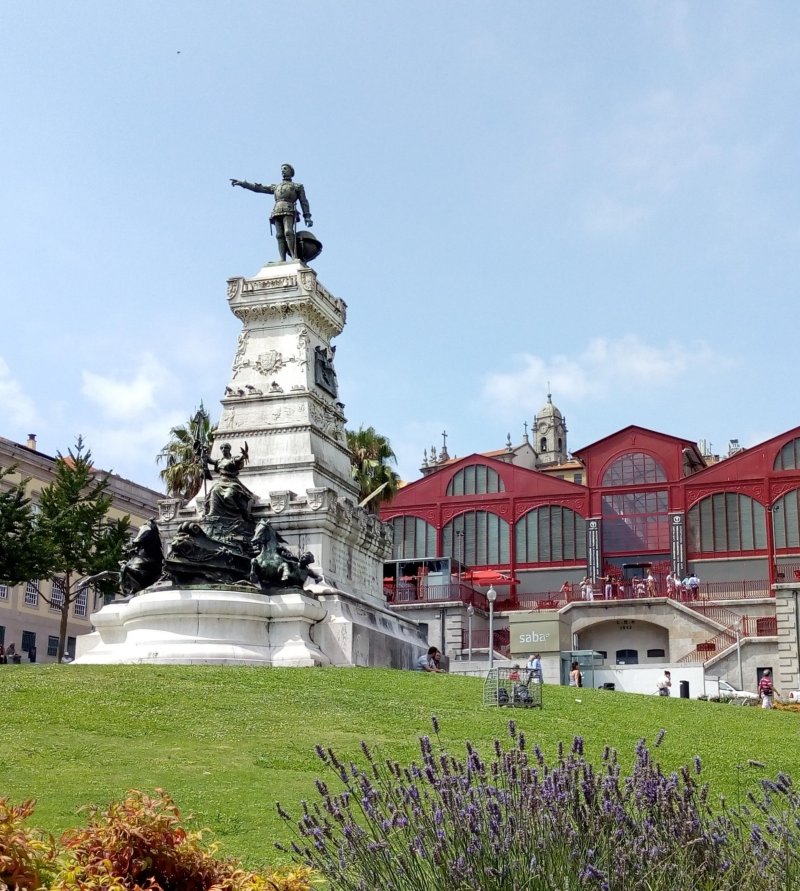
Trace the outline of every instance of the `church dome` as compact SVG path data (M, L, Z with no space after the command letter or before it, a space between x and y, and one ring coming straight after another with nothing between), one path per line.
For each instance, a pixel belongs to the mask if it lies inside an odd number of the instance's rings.
M551 394L548 393L547 403L536 415L537 421L544 419L557 419L561 420L563 417L562 413L552 402Z

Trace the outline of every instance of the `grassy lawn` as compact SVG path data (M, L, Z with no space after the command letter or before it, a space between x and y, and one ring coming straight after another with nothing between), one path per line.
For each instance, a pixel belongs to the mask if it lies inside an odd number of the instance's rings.
M539 744L550 761L559 743L581 734L591 758L608 743L618 749L626 765L639 738L652 742L661 727L668 731L657 757L668 771L700 756L713 795L737 796L737 786L781 770L800 779L800 715L686 700L545 686L543 711L483 708L480 679L385 670L347 669L260 669L201 667L20 665L0 667L0 693L3 705L0 794L19 800L34 796L38 803L33 823L54 833L83 821L77 809L86 804L106 805L130 789L166 789L195 827L211 828L224 853L240 857L251 867L282 861L272 842L289 838L275 811L276 800L296 814L300 799L315 797L314 779L321 774L314 744L333 747L345 760L358 759L361 739L404 763L417 757L417 736L431 732L431 715L438 715L442 743L459 755L467 738L488 756L493 738L506 736L508 719L513 717L531 745ZM750 758L766 763L765 771L736 769Z

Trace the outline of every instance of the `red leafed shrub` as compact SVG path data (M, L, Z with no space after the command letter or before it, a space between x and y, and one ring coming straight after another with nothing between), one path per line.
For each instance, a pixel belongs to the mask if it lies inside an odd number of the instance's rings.
M52 864L54 849L52 838L38 830L27 828L24 823L34 810L34 801L30 800L18 805L11 805L6 797L0 797L0 888L19 889L19 891L36 891L42 887L47 870Z
M265 887L264 879L242 870L236 861L215 859L213 845L206 849L201 846L202 833L186 831L181 825L180 813L170 796L158 789L153 797L133 790L124 801L111 804L106 810L92 809L88 827L65 832L61 840L64 851L61 870L51 891L87 891L91 889L107 891L224 891L255 891Z

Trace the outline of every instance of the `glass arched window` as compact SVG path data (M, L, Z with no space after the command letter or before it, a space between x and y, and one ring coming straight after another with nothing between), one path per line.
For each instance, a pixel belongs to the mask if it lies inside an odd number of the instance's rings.
M632 553L644 554L669 551L670 533L667 489L641 492L634 491L603 495L601 500L603 521L602 532L604 552L617 554Z
M712 494L691 507L687 516L687 531L690 550L696 553L727 552L748 552L766 549L766 527L764 506L747 495L729 492Z
M474 464L463 468L454 474L447 487L446 496L457 496L500 493L505 491L505 487L501 478L493 468L480 464Z
M515 526L515 558L517 563L527 563L573 561L584 561L586 557L586 542L585 519L570 509L554 505L548 505L530 511L518 520Z
M772 511L772 516L774 532L774 543L776 548L800 548L800 489L796 489L787 493L775 502Z
M641 452L630 452L616 459L606 471L603 477L602 486L613 486L636 485L665 482L667 478L663 466L651 456Z
M393 548L393 559L433 558L437 556L436 549L436 528L419 517L408 515L394 517L389 522L394 531Z
M783 446L776 456L773 469L778 470L800 469L800 439L796 438Z
M463 537L463 564L475 567L489 565L507 564L510 558L509 525L504 519L490 512L484 511L467 511L455 517L443 527L442 538L443 555L462 560L462 545L460 541Z

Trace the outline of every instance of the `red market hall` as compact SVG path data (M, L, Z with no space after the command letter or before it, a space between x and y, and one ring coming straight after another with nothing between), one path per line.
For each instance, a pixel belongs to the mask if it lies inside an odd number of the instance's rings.
M451 460L446 452L423 465L423 478L403 487L380 514L394 528L394 559L386 565L384 584L388 603L396 609L412 611L429 626L429 639L456 661L491 651L500 658L528 657L535 625L549 622L552 652L593 651L609 667L682 662L716 669L719 675L755 687L755 677L766 667L796 673L788 683L797 688L797 593L789 589L800 582L800 427L718 460L706 455L694 441L632 425L566 455L566 425L550 399L534 421L536 450L525 437L523 446ZM778 653L779 589L785 589L794 626L793 653ZM489 643L487 594L491 588L495 618ZM561 668L551 660L550 669L555 681Z

